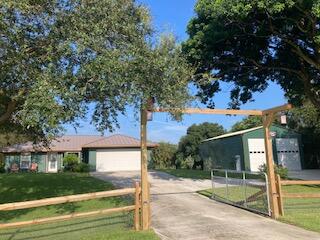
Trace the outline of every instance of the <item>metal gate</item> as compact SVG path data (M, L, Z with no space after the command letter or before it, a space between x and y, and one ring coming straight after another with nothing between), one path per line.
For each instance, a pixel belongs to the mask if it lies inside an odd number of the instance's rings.
M212 199L214 199L226 203L252 211L271 216L271 212L269 204L268 177L265 173L254 172L240 171L228 170L215 169L211 170L212 192Z

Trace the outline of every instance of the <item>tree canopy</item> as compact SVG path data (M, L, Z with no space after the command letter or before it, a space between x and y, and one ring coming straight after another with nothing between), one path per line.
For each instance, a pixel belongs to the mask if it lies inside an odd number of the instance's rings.
M196 16L191 19L188 26L189 39L184 43L184 51L188 53L189 60L197 66L197 77L195 81L199 89L198 95L202 98L203 103L207 103L210 107L214 107L214 102L212 98L220 89L219 80L232 83L234 87L231 92L230 107L237 108L241 104L251 100L253 92L260 92L266 89L270 81L275 82L281 86L290 102L299 105L306 99L310 100L316 107L320 109L320 29L319 25L320 13L320 2L307 0L296 1L288 0L275 1L263 0L198 0L195 10Z
M185 161L186 159L191 157L194 161L193 168L199 167L203 168L203 163L200 157L199 152L199 146L203 140L221 135L225 133L224 129L220 124L214 123L205 122L199 125L195 124L191 125L187 130L187 134L180 139L176 156L177 165L181 165L181 162Z
M260 126L262 126L262 117L260 116L248 116L241 120L242 121L237 122L232 126L230 131L233 132L244 130Z
M62 131L62 124L71 123L77 128L77 120L85 117L91 105L94 109L92 116L92 122L99 131L112 130L117 124L118 114L125 114L126 106L131 105L137 110L151 97L155 98L158 105L167 108L183 107L189 99L187 84L193 74L173 36L162 37L158 42L151 41L154 37L148 10L133 0L52 0L30 1L0 0L0 126L4 132L16 129L31 136L46 138L57 134Z
M313 169L316 168L320 168L320 150L319 146L320 138L320 109L316 108L309 102L305 102L303 106L298 108L295 108L289 111L288 116L288 127L297 131L302 134L303 149L304 157L305 167Z

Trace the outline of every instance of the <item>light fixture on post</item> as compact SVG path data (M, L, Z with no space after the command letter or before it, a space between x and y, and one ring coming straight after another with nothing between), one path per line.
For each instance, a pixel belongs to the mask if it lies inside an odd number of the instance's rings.
M285 115L281 115L280 119L281 118L280 120L281 124L286 125L287 123L287 116Z
M287 125L287 115L283 112L281 112L279 116L279 121L281 125Z

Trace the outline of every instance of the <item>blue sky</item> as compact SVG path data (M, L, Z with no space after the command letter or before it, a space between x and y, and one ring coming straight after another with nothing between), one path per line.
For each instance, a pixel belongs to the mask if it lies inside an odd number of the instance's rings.
M186 27L188 22L194 13L193 9L196 2L195 0L138 0L150 9L155 27L158 32L169 31L174 33L179 41L187 40ZM167 141L173 143L177 143L181 137L186 133L186 130L190 125L205 122L219 123L228 129L236 122L241 120L242 116L207 115L185 115L182 122L171 121L169 116L164 113L155 113L153 117L153 121L148 122L148 139L154 141ZM255 101L242 106L242 109L265 109L286 103L283 92L280 87L274 84L270 84L269 88L265 92L254 95ZM128 135L139 138L139 123L134 115L133 110L129 108L126 116L119 117L120 127L115 133L119 133ZM214 99L216 104L216 108L228 108L229 94L232 85L223 84L221 92L216 95ZM81 121L81 127L75 131L71 126L66 126L67 130L67 134L99 134L89 121ZM107 131L105 134L110 135Z

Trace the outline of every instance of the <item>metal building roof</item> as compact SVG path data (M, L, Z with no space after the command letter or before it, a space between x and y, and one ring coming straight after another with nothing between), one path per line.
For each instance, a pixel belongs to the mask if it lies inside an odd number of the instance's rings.
M202 142L204 142L214 140L225 138L233 136L241 135L246 133L260 129L264 128L262 127L264 126L258 126L260 127L256 127L248 129L235 132L233 132L225 134L215 137L203 140Z

